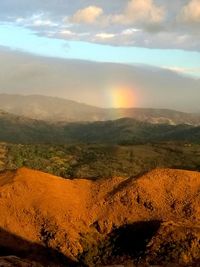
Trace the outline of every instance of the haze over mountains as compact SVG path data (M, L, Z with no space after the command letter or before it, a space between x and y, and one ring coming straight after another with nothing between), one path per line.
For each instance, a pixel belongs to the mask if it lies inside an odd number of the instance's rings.
M117 107L113 100L120 86L126 96L126 87L130 87L133 92L134 102L134 106L149 108L165 108L189 112L200 112L199 103L200 95L199 91L200 85L200 79L187 76L167 69L144 65L131 65L112 63L101 63L78 60L51 58L36 56L4 49L0 49L0 55L2 67L0 69L0 85L1 83L0 93L19 94L23 94L28 95L33 94L37 95L39 94L53 96L70 99L96 106L105 107Z
M164 109L136 108L103 108L92 106L77 102L60 98L37 95L24 96L20 95L16 95L0 94L0 110L20 116L32 119L41 120L51 122L88 122L99 121L114 120L127 117L128 118L133 118L140 121L145 121L149 123L164 123L174 125L179 124L200 125L200 114L187 113Z

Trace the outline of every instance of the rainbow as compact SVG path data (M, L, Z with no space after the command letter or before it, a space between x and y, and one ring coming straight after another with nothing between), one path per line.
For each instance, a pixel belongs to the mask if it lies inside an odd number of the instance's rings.
M135 100L136 102L134 91L134 89L130 87L126 86L113 86L108 89L109 99L110 105L115 108L130 108L135 106Z

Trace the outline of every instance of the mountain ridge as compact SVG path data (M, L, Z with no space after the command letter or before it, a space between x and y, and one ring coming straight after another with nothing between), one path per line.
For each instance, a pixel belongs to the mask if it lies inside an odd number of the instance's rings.
M30 143L50 144L81 143L93 143L118 144L122 144L126 145L131 144L137 144L151 142L174 141L199 143L200 133L200 127L186 124L175 125L163 124L154 124L147 122L137 120L133 118L123 118L116 120L89 122L81 122L55 123L32 119L3 112L0 116L0 141L4 142L19 143L25 144Z
M62 98L38 95L18 95L0 94L0 109L13 114L29 118L51 122L79 122L83 121L88 122L114 120L126 117L134 118L137 120L155 123L167 123L172 125L183 124L200 125L200 114L182 112L163 108L164 109L148 108L107 108L97 107Z

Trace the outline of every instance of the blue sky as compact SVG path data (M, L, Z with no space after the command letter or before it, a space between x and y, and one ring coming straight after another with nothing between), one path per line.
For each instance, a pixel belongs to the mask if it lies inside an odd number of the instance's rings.
M189 74L195 77L200 77L200 53L196 51L192 51L173 49L153 49L141 47L121 46L112 46L108 44L100 44L89 42L79 40L79 41L66 40L38 35L34 29L30 29L10 23L2 23L0 26L0 45L3 46L8 47L13 50L17 50L43 56L52 57L76 59L106 62L137 64L143 64L155 66L163 68L168 68L183 73Z

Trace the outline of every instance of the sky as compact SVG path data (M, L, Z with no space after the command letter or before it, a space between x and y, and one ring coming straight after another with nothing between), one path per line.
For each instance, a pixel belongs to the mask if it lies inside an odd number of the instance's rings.
M0 69L7 56L10 68L15 64L8 59L17 60L19 64L23 64L25 57L33 60L34 56L41 59L41 65L37 67L42 67L44 57L47 63L50 57L60 61L63 67L63 60L75 60L121 64L127 64L135 69L135 66L144 67L145 71L151 67L153 71L159 67L160 71L156 71L159 81L162 70L170 70L165 74L178 75L184 84L186 77L193 84L200 79L200 0L176 0L172 1L156 0L77 0L73 1L67 0L37 0L33 1L23 0L0 0ZM9 74L6 88L1 86L0 91L7 91L16 92L9 82ZM122 75L123 84L114 86L128 87L132 86L129 81L124 81L124 76ZM25 86L29 86L29 93L33 92L33 82L29 81ZM70 97L69 88L66 92L58 96ZM22 88L24 80L28 79L24 75L21 84ZM113 90L113 83L107 85ZM61 81L67 76L60 76ZM45 87L50 86L46 82Z

